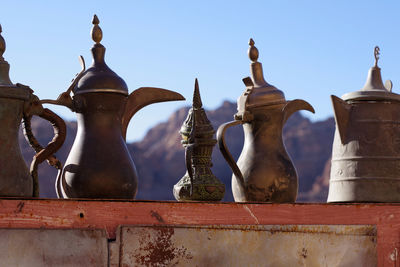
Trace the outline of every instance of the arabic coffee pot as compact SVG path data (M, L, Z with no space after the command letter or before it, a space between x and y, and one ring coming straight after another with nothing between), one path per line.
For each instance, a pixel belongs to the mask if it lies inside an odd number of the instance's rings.
M124 80L109 68L104 60L105 48L100 42L102 38L102 33L97 16L94 15L91 35L95 43L91 50L93 57L93 63L89 69L85 70L85 63L81 56L82 71L76 76L68 90L60 95L57 100L45 100L41 102L63 105L69 108L77 114L78 131L76 137L63 169L58 175L56 186L58 196L62 198L95 198L134 199L137 192L138 177L136 169L129 152L125 141L127 128L130 120L135 113L143 107L153 103L178 100L184 100L183 96L178 93L164 89L149 87L142 87L128 94L128 88Z
M298 178L296 170L285 148L282 138L283 127L289 117L298 110L307 110L314 113L313 107L304 100L298 100L286 101L284 93L280 90L266 82L263 76L262 64L258 61L259 51L254 45L254 41L250 38L248 54L252 62L250 66L251 76L243 79L246 89L238 99L238 111L235 115L233 121L221 125L217 132L217 140L222 154L233 171L232 182L233 197L236 202L246 202L250 201L279 203L284 202L294 202L297 196L298 188ZM242 125L244 132L244 144L243 149L236 164L225 143L225 133L228 128L235 125Z

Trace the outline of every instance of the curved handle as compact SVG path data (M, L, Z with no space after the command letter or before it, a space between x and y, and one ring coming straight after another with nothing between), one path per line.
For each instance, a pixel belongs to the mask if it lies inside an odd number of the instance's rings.
M83 76L85 73L86 68L85 61L82 55L81 57L80 55L79 60L80 60L81 70L72 81L70 85L66 91L60 94L56 100L46 99L41 100L40 103L45 104L52 104L65 106L71 110L71 111L75 111L75 107L71 96L71 92L75 87L79 81Z
M65 140L66 136L66 126L64 121L57 115L47 108L43 108L41 113L35 114L48 121L52 124L54 132L54 137L48 144L44 149L34 136L32 132L31 125L31 120L32 116L24 113L23 118L23 122L24 134L31 147L35 150L36 154L33 158L30 168L31 175L33 180L33 196L38 198L39 194L39 186L37 170L39 164L46 160L47 160L49 164L59 170L63 169L60 161L53 155L63 144Z
M240 183L243 188L245 188L245 184L243 176L240 170L228 149L227 148L225 140L225 133L228 128L242 123L242 121L236 120L234 121L228 122L221 125L218 129L216 134L220 151L231 168L236 177L238 178Z

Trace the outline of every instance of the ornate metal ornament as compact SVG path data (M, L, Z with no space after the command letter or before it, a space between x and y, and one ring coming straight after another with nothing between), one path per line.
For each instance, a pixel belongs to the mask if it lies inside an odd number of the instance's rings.
M220 150L233 171L232 182L232 189L235 201L240 202L250 201L267 202L294 202L297 196L298 186L298 180L296 171L282 141L282 132L283 126L289 117L295 112L302 109L314 112L313 106L302 100L286 101L284 93L266 82L263 75L262 65L258 60L258 50L254 45L254 41L250 38L248 54L252 62L250 66L251 76L243 79L246 89L238 99L238 111L234 117L234 121L226 123L220 126L217 132L217 138ZM244 147L236 164L225 144L224 134L228 128L239 124L243 126L245 136Z
M18 83L13 85L9 77L9 64L4 59L3 55L6 48L6 44L4 39L1 35L2 29L0 24L0 122L2 129L0 133L0 196L39 197L39 186L37 170L39 164L46 160L51 165L58 169L61 169L61 164L53 155L62 145L65 139L66 127L64 121L54 113L41 105L39 99L29 87ZM38 143L31 130L30 122L33 115L39 116L52 123L54 130L54 139L44 148ZM30 170L28 170L20 151L18 139L18 131L22 119L25 135L27 140L36 152L31 163Z
M374 66L370 68L366 83L361 90L345 94L341 98L331 95L336 123L336 130L333 145L331 170L328 202L400 202L400 95L392 92L392 81L387 81L384 86L381 76L381 70L378 66L380 47L375 47L374 52L375 62Z
M43 100L42 103L51 103L68 107L77 114L78 130L77 135L63 169L58 176L56 185L58 196L64 198L101 198L132 199L136 196L138 179L135 166L128 151L125 141L127 127L132 116L141 108L153 103L178 100L185 100L182 96L175 92L163 89L150 87L141 87L128 95L128 88L123 79L110 69L104 61L105 47L100 43L103 35L96 14L93 19L92 38L95 43L91 50L93 57L93 64L86 71L83 58L81 57L82 70L73 81L70 87L55 100Z
M185 155L187 172L174 187L173 191L175 198L179 201L219 201L224 197L225 187L211 171L212 163L211 159L212 151L217 141L213 137L215 132L202 107L202 103L197 79L196 78L193 99L193 104L184 123L180 129L180 133L183 139L182 144L185 148Z

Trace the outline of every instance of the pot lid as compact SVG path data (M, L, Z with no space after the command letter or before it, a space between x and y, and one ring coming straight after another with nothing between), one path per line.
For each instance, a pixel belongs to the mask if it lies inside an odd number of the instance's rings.
M242 113L248 109L254 108L260 106L279 104L286 103L285 97L283 92L265 81L263 74L262 64L258 60L259 53L257 48L254 45L255 43L253 39L249 39L249 43L248 56L252 62L250 65L250 69L251 77L247 77L243 79L243 81L247 87L243 94L238 98L238 113Z
M17 83L15 86L11 81L9 75L9 71L10 67L9 63L4 59L3 55L6 49L6 43L2 35L1 36L2 31L2 27L0 24L0 98L13 98L25 100L28 100L32 91L29 87Z
M10 66L7 61L6 62L3 56L3 55L6 49L6 44L4 39L2 35L1 36L2 30L1 24L0 26L0 85L3 86L11 86L13 85L9 77L9 70Z
M207 117L206 113L202 105L202 101L200 95L199 86L197 78L195 80L195 84L193 96L192 108L189 110L188 115L181 128L179 132L183 136L182 144L187 144L196 141L193 139L203 139L202 143L206 142L203 140L212 140L212 137L215 132L213 128L211 123ZM216 140L209 142L213 143ZM192 140L190 140L192 136Z
M95 43L91 50L93 58L93 62L90 68L86 70L82 77L79 81L76 86L73 90L74 94L88 93L93 92L105 92L120 93L128 96L128 88L124 80L108 67L104 59L106 49L100 42L103 36L101 28L98 26L99 22L98 18L95 14L92 22L94 26L91 31L92 38Z
M366 82L363 88L358 91L347 93L342 96L342 99L347 101L348 100L391 100L400 101L400 95L392 92L392 83L389 79L383 85L381 74L381 70L378 66L378 62L380 53L380 49L377 45L374 49L375 64L369 70Z

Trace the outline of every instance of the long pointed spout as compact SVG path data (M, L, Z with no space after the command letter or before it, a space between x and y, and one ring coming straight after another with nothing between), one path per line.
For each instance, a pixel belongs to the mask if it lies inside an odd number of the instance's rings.
M122 118L122 134L125 140L128 125L131 119L136 112L145 106L155 103L170 101L185 100L185 98L180 94L176 92L164 89L151 87L141 87L130 94L128 98L124 114Z
M284 124L290 116L297 111L302 110L306 110L310 112L315 113L315 111L313 107L307 102L303 100L299 99L294 99L296 100L288 101L286 104L283 108L284 115L283 122Z
M342 145L347 143L347 131L349 124L351 112L351 105L350 105L345 101L338 97L331 94L331 98L334 112L334 116L341 141Z

